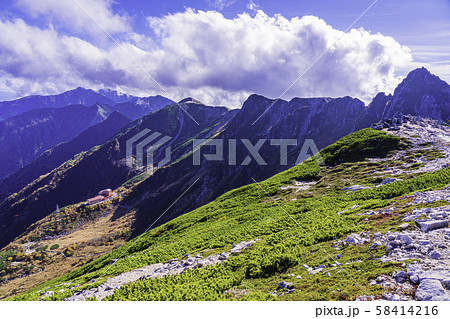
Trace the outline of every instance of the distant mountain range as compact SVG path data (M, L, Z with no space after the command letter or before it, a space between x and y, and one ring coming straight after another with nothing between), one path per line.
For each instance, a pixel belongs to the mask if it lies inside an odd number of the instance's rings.
M95 125L89 127L70 141L61 143L52 149L48 150L41 155L29 164L20 169L2 180L0 184L0 194L9 194L17 192L39 177L50 172L79 153L86 151L95 146L103 143L116 133L120 129L131 121L119 112L114 112L105 120Z
M47 108L59 108L71 105L80 105L91 106L97 103L109 105L112 111L115 110L114 105L119 104L130 103L126 106L134 105L140 112L134 111L135 116L129 117L132 118L142 116L169 104L175 102L160 95L142 98L117 92L113 90L102 90L96 91L79 87L60 94L47 96L35 95L30 96L11 101L6 101L0 102L0 121L10 118L14 116L20 115L32 110ZM120 104L117 108L123 108ZM132 110L126 110L126 112L132 112Z
M0 145L2 152L0 152L0 179L15 172L35 159L43 153L60 143L69 141L92 125L99 123L115 112L119 112L127 118L134 120L174 102L161 96L157 96L141 98L120 94L115 91L98 91L103 94L88 89L78 88L58 95L50 96L32 96L9 102L0 102L0 118L6 118L0 124Z
M81 88L77 88L57 95L44 96L38 95L34 95L22 98L12 101L8 101L0 102L0 120L4 120L24 113L33 110L45 108L58 108L70 105L80 105L91 106L96 103L115 104L111 99L93 90Z
M116 111L133 120L102 145L77 155L63 165L58 164L60 159L48 167L54 170L30 183L30 173L26 180L29 185L17 192L17 187L25 184L14 184L13 179L4 180L6 186L2 188L9 191L16 190L17 194L6 198L0 205L0 246L4 246L34 222L51 213L57 203L62 206L83 201L103 188L123 188L127 190L122 203L137 212L134 224L135 234L140 233L153 222L182 194L182 198L157 223L162 223L211 201L227 191L252 182L252 178L259 180L269 177L294 165L304 140L312 138L320 149L357 130L399 113L425 116L449 122L449 103L450 86L423 68L410 73L392 95L378 94L368 106L358 99L348 97L338 98L295 98L290 101L280 100L276 101L257 95L250 96L240 110L229 110L225 108L207 106L192 99L186 99L177 104L171 104L138 119L137 114L151 107L150 99L135 99L131 97L117 97L115 101L124 100L113 105L98 103L95 107L102 109L104 115ZM224 141L225 146L230 139L236 139L236 162L241 163L249 154L241 139L247 139L254 145L261 139L297 139L298 145L289 149L286 165L280 165L280 151L266 143L258 150L268 165L258 165L254 159L247 165L229 165L227 147L224 153L224 161L207 161L202 157L201 165L193 166L192 139L208 139L213 137ZM145 129L156 131L171 137L172 162L148 177L143 170L125 166L126 141ZM204 153L214 153L214 147L205 147ZM155 157L156 162L164 156L162 149ZM114 93L104 94L104 98L113 99ZM189 113L200 125L195 124L185 112ZM162 98L160 105L167 101Z
M60 108L50 108L36 109L0 122L0 178L14 172L29 163L47 150L62 142L69 141L87 128L104 120L106 116L101 108L96 105L88 107L81 105L71 105Z

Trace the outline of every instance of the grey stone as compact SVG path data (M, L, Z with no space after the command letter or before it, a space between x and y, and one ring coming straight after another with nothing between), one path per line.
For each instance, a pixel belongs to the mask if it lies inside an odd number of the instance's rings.
M428 232L437 229L448 227L449 223L449 221L447 220L431 220L433 221L429 221L419 222L420 227L423 232Z
M294 292L295 290L295 288L291 288L293 289L288 289L286 293L288 294Z
M446 217L440 212L434 212L430 214L429 213L429 217L433 219L441 219L442 217Z
M316 268L316 269L309 271L309 275L314 275L318 273L323 271L325 269L321 268Z
M384 179L383 180L380 185L384 185L392 183L400 180L401 179L391 178L388 177Z
M442 286L446 289L449 290L450 290L450 278L446 279L445 279L441 281Z
M415 215L411 215L409 216L408 216L402 219L402 220L407 222L411 221L420 217L421 216Z
M427 271L419 272L418 274L420 281L424 280L425 279L434 279L440 281L441 281L445 280L449 278L449 272L444 270L431 270Z
M347 237L346 242L350 244L358 244L359 241L355 237L350 235L350 236Z
M422 279L419 286L416 292L416 296L419 300L428 301L450 301L450 298L444 289L439 281L435 279Z
M419 277L419 276L415 274L411 276L410 277L410 281L415 284L418 284L420 282Z
M396 240L401 242L402 244L407 245L411 244L412 240L408 235L401 234L396 237Z
M410 277L411 276L414 274L418 274L423 272L422 268L419 264L415 263L416 264L408 264L407 267L407 273Z
M395 278L397 282L402 283L406 281L407 279L407 273L403 271L400 271L394 275L394 279Z
M439 252L435 251L432 251L429 255L430 258L434 259L438 259L442 256Z
M397 227L401 230L405 230L409 228L410 226L410 224L406 223L400 225Z
M398 240L393 240L395 241L391 241L390 244L391 245L395 248L400 247L401 247L403 243L402 242Z
M354 186L351 186L343 188L341 189L345 191L346 190L355 191L363 189L367 189L371 187L368 186L356 185L352 185Z
M288 288L288 287L292 286L292 283L283 281L283 282L278 283L278 287L282 289Z
M226 254L224 253L223 253L219 255L218 259L221 260L226 260L227 258Z
M381 242L377 241L373 243L373 247L377 247L382 245Z
M380 124L376 126L373 128L376 130L382 130L383 129L383 125Z
M48 291L46 292L42 292L41 295L43 295L45 297L49 297L53 295L55 293L52 291Z
M389 242L386 246L386 250L387 252L391 252L394 248L394 246L390 243Z

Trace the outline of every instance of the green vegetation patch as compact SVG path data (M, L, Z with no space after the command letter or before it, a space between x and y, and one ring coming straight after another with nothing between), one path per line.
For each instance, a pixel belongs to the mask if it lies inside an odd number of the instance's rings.
M387 156L389 152L398 149L406 149L409 145L398 136L388 134L382 131L378 131L370 128L367 128L351 134L342 138L335 143L327 147L323 151L324 162L328 165L335 165L342 162L354 162L363 160L367 157L378 157L383 158Z

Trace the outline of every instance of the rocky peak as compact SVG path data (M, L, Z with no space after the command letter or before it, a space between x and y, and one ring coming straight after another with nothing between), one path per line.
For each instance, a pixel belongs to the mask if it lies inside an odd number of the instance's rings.
M399 86L395 89L392 101L387 107L383 117L389 118L398 113L414 115L418 115L444 121L450 120L450 87L447 83L431 73L426 68L420 68L409 73Z
M396 89L393 96L406 93L413 93L417 94L424 93L432 93L437 92L441 90L448 90L450 87L446 82L442 80L437 76L433 74L428 70L424 67L413 70L407 76Z

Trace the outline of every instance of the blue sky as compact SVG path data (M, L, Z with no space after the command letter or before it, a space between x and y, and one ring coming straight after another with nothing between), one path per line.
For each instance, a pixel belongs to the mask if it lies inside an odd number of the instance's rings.
M55 93L76 86L86 86L94 88L108 87L140 95L159 94L177 98L187 95L193 95L210 103L239 105L248 94L256 92L276 98L312 63L317 56L371 4L374 0L293 0L281 1L249 0L143 1L77 0L123 47L128 53L121 53L116 44L75 5L73 0L3 0L0 5L1 18L0 32L0 100L36 93L43 94ZM379 0L353 28L362 28L371 34L354 32L345 38L285 96L350 95L367 100L378 90L392 91L398 81L412 69L424 65L445 80L450 81L450 0L445 0ZM138 67L136 63L145 68L164 88L164 92ZM315 16L317 20L299 19L305 16ZM18 43L13 48L10 43L12 38ZM241 47L245 58L239 58ZM241 15L248 12L248 19Z

